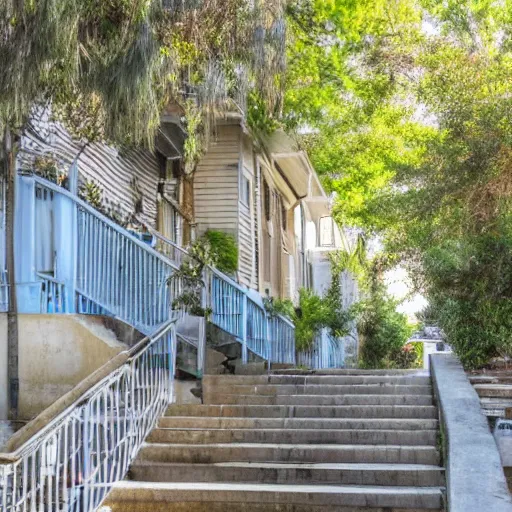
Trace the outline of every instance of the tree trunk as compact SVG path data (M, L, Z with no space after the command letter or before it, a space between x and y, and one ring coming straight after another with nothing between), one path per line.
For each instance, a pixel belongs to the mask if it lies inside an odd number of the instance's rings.
M14 420L18 418L19 372L18 363L19 359L18 326L15 271L14 252L14 219L16 170L15 165L15 154L10 130L6 129L4 136L5 173L7 188L5 213L6 263L8 291L7 336L8 340L8 386L9 408L9 419Z

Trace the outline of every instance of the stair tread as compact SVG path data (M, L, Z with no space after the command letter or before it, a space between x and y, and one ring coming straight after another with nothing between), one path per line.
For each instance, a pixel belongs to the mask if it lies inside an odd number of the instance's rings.
M189 407L197 407L206 409L210 407L229 408L266 408L270 409L283 408L323 408L327 409L340 408L396 408L418 409L418 407L424 408L435 409L435 405L424 405L420 406L416 405L344 405L299 405L281 404L277 405L241 404L195 404ZM181 405L173 405L169 407L169 409L176 408L181 408L185 406ZM379 394L374 396L380 396Z
M113 486L116 488L136 489L138 488L197 491L202 489L214 491L218 490L223 491L242 491L265 492L280 493L284 492L301 493L329 493L338 494L342 493L363 494L413 494L431 495L441 493L444 487L422 487L376 486L332 485L308 485L300 484L296 485L276 484L268 484L201 482L153 482L127 481L118 482Z
M218 420L221 422L234 422L239 421L243 422L250 421L283 421L288 423L299 422L310 422L335 423L363 423L380 422L384 423L395 422L393 423L419 424L427 422L435 422L437 425L438 419L406 418L320 418L277 418L257 417L245 418L235 417L213 416L206 417L204 416L164 416L160 419L173 420L185 420L190 421L195 420L199 421L210 420ZM286 428L290 428L288 425Z
M313 428L309 429L305 428L303 429L275 428L255 428L253 427L249 429L245 428L220 428L198 427L157 427L156 430L183 432L244 432L248 431L261 432L288 432L292 430L296 430L302 432L317 432L320 430ZM405 429L366 429L362 431L366 434L377 432L382 434L389 433L397 434L401 432L408 433L414 432L418 433L427 432L437 432L436 428L429 429L425 428L412 431ZM350 429L333 429L321 429L320 431L324 433L335 432L355 432L358 430Z
M444 467L436 465L415 464L367 463L301 463L257 462L228 462L206 463L190 463L168 462L140 461L135 461L132 466L156 466L175 467L225 467L242 469L247 468L295 469L319 469L332 470L355 471L444 471Z
M436 447L427 445L402 445L372 444L368 445L362 444L338 444L334 445L330 444L297 444L275 443L241 443L237 442L223 443L185 444L187 443L149 443L145 442L141 447L159 447L160 449L164 447L186 447L188 450L195 447L203 449L210 447L235 447L258 448L307 449L311 449L316 447L324 449L329 449L333 450L340 449L355 449L359 450L368 449L383 449L418 450L432 450Z

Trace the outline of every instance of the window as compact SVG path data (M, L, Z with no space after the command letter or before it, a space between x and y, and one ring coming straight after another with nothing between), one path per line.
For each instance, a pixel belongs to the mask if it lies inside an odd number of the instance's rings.
M282 228L285 232L287 229L287 210L282 199L283 198L280 198L281 212Z
M242 175L241 187L240 198L242 202L243 203L248 206L250 206L251 188L251 186L250 181L248 177L244 175Z
M264 208L265 218L269 222L270 220L271 216L271 212L270 199L271 201L270 189L266 181L263 181Z
M322 217L319 224L320 224L319 228L320 234L320 247L335 247L334 232L334 225L332 217Z

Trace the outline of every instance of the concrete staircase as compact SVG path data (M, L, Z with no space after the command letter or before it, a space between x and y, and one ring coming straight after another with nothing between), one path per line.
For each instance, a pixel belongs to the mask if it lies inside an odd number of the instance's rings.
M161 512L165 511L238 512L314 512L319 511L360 512L417 512L426 510L443 511L442 487L444 480L437 443L438 431L437 410L433 403L430 376L421 373L398 371L383 372L338 370L334 372L261 376L209 376L204 378L204 405L173 405L151 434L130 471L130 480L116 484L106 504L113 512Z

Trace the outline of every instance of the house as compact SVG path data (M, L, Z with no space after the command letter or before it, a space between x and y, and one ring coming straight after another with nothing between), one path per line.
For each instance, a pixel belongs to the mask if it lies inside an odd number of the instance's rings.
M207 149L192 175L184 174L183 146L186 135L175 112L165 113L153 151L117 149L101 143L80 145L44 111L33 118L25 130L17 162L18 172L15 230L16 276L19 312L24 313L93 313L117 316L147 334L165 319L165 311L172 308L173 297L163 297L163 287L180 263L188 243L210 230L219 230L233 235L238 245L239 262L234 282L216 272L212 279L207 298L218 309L213 321L237 340L249 338L247 349L264 358L269 356L264 297L287 298L297 303L300 288L311 288L322 294L331 282L327 252L341 248L342 237L330 214L329 200L307 156L290 136L281 131L266 137L255 137L239 115L228 114L218 118ZM342 289L347 307L358 297L353 282L345 275ZM131 316L128 304L140 302L143 288L145 311ZM183 328L184 339L192 340L196 351L201 339L201 329L192 337L188 328ZM241 322L239 308L243 308L242 297L247 297L248 324ZM100 290L106 281L116 288L115 296ZM95 208L90 211L73 197L77 190L84 201ZM137 238L142 244L121 241L124 236ZM336 366L344 364L341 348L338 352ZM289 340L294 327L282 325ZM148 299L155 293L159 296L157 305ZM140 286L132 283L137 277L142 280ZM167 258L166 263L157 261L161 256ZM346 342L340 340L335 342L340 347ZM293 349L287 344L283 353Z

